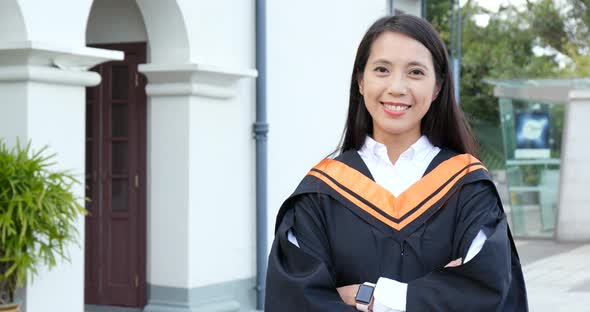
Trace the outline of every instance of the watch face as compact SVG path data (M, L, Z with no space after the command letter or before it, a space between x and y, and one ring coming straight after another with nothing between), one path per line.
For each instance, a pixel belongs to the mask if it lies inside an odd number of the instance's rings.
M369 286L360 284L362 285L359 286L359 290L356 297L356 301L360 303L369 304L371 300L374 289L374 287Z

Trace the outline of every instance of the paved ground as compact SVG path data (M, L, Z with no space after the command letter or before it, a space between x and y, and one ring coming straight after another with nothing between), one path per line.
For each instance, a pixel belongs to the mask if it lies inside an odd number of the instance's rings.
M516 242L523 265L523 270L528 289L530 310L532 312L578 311L583 312L590 311L590 242L586 244L558 243L553 241L533 240L520 240Z

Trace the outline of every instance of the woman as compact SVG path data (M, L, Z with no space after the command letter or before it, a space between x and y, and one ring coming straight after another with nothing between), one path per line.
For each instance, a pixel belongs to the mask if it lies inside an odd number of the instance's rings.
M312 169L280 209L277 219L275 240L271 251L267 276L266 311L469 311L527 311L526 292L518 257L497 192L486 169L476 158L476 145L463 115L455 101L448 58L443 42L430 24L420 18L408 15L381 18L371 26L360 43L353 69L347 122L339 157L326 159Z

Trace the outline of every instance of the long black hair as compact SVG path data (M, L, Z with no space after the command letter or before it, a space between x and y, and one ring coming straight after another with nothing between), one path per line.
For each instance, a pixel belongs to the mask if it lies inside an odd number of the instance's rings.
M367 135L372 135L373 129L372 117L367 110L359 90L358 80L362 77L369 56L372 43L382 34L386 32L397 32L408 36L424 45L431 53L435 69L436 83L441 88L421 122L421 133L427 137L433 145L443 148L448 148L459 153L469 153L478 157L478 147L463 113L458 106L454 94L454 89L448 55L444 43L434 28L425 20L416 16L402 14L404 15L389 16L379 19L370 27L359 44L352 73L351 82L348 114L341 144L338 149L340 153L353 149L357 150L361 148Z

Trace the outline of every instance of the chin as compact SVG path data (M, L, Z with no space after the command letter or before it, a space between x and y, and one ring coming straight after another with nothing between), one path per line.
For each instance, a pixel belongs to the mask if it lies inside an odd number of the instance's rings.
M396 136L413 133L414 133L416 128L417 127L400 125L396 125L387 125L383 127L379 127L384 135L391 135ZM418 125L417 128L420 129L420 125ZM421 133L421 130L417 132Z

